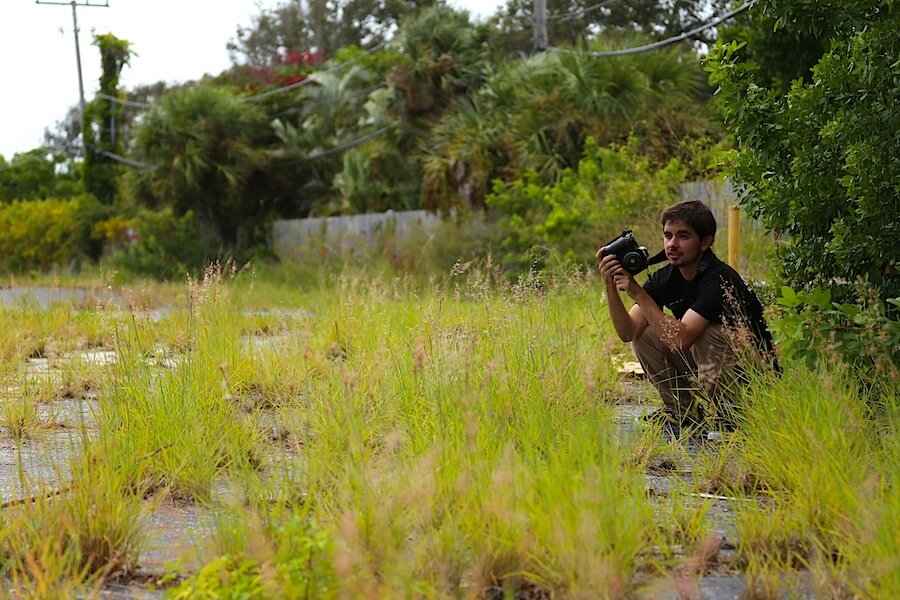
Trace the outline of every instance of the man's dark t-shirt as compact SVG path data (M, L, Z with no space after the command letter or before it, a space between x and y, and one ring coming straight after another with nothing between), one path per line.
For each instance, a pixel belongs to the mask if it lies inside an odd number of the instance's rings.
M697 275L690 282L685 279L678 268L668 265L651 274L644 288L652 299L662 308L669 308L675 318L680 320L688 310L692 309L711 323L732 326L743 323L753 335L757 348L763 352L772 353L774 348L771 335L764 319L762 306L757 296L734 269L717 258L711 250L707 250L699 261Z

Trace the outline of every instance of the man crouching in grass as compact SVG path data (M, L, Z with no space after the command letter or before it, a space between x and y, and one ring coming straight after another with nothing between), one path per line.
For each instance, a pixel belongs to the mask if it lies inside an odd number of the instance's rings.
M605 286L610 317L620 340L631 343L638 360L664 402L665 429L677 437L682 427L699 428L703 419L703 408L700 399L708 399L720 417L728 415L730 406L725 399L740 380L735 376L740 349L735 343L733 332L743 332L756 353L770 361L774 360L772 339L767 327L759 299L734 269L717 258L711 248L715 238L716 222L711 210L700 201L685 201L666 208L661 216L667 265L653 273L643 288L619 263L614 254L604 255L602 249L596 254ZM625 307L618 291L625 292L635 303L629 310ZM672 317L662 309L668 308Z

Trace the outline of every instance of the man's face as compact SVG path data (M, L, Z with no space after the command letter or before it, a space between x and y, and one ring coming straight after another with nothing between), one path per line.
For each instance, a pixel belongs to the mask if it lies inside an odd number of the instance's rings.
M664 226L664 249L670 264L678 268L695 266L699 261L703 252L711 246L713 236L708 236L702 240L693 228L683 221L677 220L675 221L667 221Z

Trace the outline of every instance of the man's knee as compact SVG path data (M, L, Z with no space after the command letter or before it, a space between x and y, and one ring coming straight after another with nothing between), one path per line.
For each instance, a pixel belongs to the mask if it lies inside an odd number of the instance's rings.
M632 349L636 357L640 359L642 355L661 355L661 351L655 347L651 339L653 337L648 327L640 335L631 342Z
M732 371L735 365L736 358L723 327L718 324L709 324L701 336L692 347L691 352L697 367L698 382L708 397L712 399L723 392L722 385L730 383L727 375Z

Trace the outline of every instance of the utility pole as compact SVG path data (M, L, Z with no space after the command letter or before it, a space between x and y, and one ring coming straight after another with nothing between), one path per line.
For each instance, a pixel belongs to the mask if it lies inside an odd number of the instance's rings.
M534 0L533 21L534 19L534 46L535 52L542 52L546 50L548 45L547 28L546 0Z
M109 7L108 0L101 4L92 3L88 0L81 2L72 1L68 2L48 1L36 0L36 4L43 5L50 5L71 6L73 21L73 29L74 37L79 89L79 95L82 135L82 144L83 156L86 156L86 151L84 135L85 115L85 106L86 108L81 62L79 36L79 31L77 19L77 7Z

